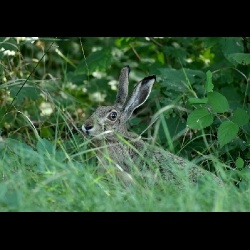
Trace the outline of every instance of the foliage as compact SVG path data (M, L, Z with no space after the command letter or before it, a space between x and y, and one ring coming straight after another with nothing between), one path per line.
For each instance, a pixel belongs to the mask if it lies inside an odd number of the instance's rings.
M56 149L55 145L47 140L38 137L38 144L32 147L15 139L5 139L4 143L0 143L0 171L2 178L0 185L0 211L7 211L107 211L231 211L244 212L249 210L249 193L242 189L238 189L230 183L223 188L218 189L214 182L209 183L200 183L194 186L188 185L182 191L176 190L174 186L170 184L147 186L140 181L136 187L130 186L124 187L114 176L108 179L106 175L99 175L98 177L94 174L95 166L91 164L87 164L83 156L76 160L76 154L68 155L64 148ZM84 147L80 147L83 151L84 153Z
M250 39L246 37L133 37L62 37L58 38L48 37L25 37L21 38L1 37L0 42L0 152L2 158L0 168L3 174L5 164L13 166L7 181L3 178L1 185L2 195L8 190L10 183L15 183L16 173L24 174L24 168L29 172L25 179L28 188L47 182L48 173L54 175L62 173L71 178L67 168L79 177L84 175L84 169L78 168L80 163L93 155L87 149L81 133L78 129L98 104L112 104L115 97L120 70L125 64L131 67L130 80L130 91L137 81L150 74L156 74L157 81L147 102L137 110L129 125L131 130L150 138L161 147L193 161L221 176L228 185L234 184L240 191L249 190L250 144L250 90L249 85ZM60 183L53 187L59 193L67 192L64 188L68 185L77 185L73 188L87 189L87 185L79 187L78 180L73 179L71 184L62 178ZM85 172L88 180L92 183L91 171ZM72 164L68 165L73 154L77 155ZM56 200L57 194L49 199ZM15 199L22 199L16 194ZM81 156L77 152L84 152ZM40 158L41 164L36 160Z

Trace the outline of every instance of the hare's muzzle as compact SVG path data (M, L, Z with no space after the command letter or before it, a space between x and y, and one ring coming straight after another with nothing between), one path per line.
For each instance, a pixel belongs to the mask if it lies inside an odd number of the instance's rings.
M91 130L92 130L94 126L92 125L84 125L83 123L82 129L84 133L89 134Z

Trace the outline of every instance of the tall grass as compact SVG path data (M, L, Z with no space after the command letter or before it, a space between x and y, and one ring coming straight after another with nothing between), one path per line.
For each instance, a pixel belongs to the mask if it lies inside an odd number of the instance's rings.
M242 211L250 211L249 188L241 189L237 188L229 178L226 180L224 187L219 188L215 183L207 181L193 185L186 183L185 188L181 189L176 188L173 184L162 181L156 185L149 184L138 178L135 185L124 186L111 171L101 174L96 173L96 162L88 159L90 154L95 154L95 150L88 150L86 142L80 134L75 135L71 134L71 138L67 142L55 140L51 141L40 138L36 132L34 126L32 128L36 136L35 143L29 145L19 140L7 138L1 138L0 145L0 172L1 176L0 187L0 211L114 211L193 211ZM57 128L57 138L60 138L61 129ZM182 174L183 182L186 177Z
M22 128L21 133L13 132L12 136L2 136L0 127L0 211L76 211L90 212L107 211L158 211L203 212L234 211L245 212L250 211L250 188L246 185L242 188L235 187L233 174L228 174L224 166L212 153L205 156L200 152L200 157L193 160L198 163L203 159L208 159L213 169L220 174L226 184L222 187L218 187L214 182L207 180L195 185L190 185L186 179L185 172L180 172L177 176L185 183L184 188L180 189L173 184L162 180L156 184L148 183L136 176L136 168L131 174L136 179L136 184L126 186L115 176L115 166L110 166L107 172L101 174L96 171L95 155L99 151L94 148L88 149L87 142L80 133L76 134L71 133L72 121L59 107L60 103L69 99L60 97L59 92L66 94L57 82L52 80L31 81L32 91L22 90L20 100L16 99L16 109L6 114L3 118L11 124L14 116L20 116L23 121L18 120L18 124L29 127L29 131ZM25 112L21 112L23 103L23 98L27 96L33 101L29 108L39 114L38 103L32 92L36 88L41 88L44 99L54 107L52 118L38 120L39 128L39 134L36 127ZM157 113L161 117L155 124L153 142L156 143L159 136L157 128L162 127L166 138L161 139L166 141L171 152L180 152L187 144L179 150L175 149L176 142L171 138L166 119L162 114L178 106L171 105L160 107L158 102ZM13 80L9 74L10 81L1 85L1 89L7 92L8 88L18 86L17 91L24 82L19 79L22 75L30 76L29 68L24 67L19 70L20 75L14 75ZM48 139L50 132L48 124L54 129L51 140L43 139L43 132ZM66 56L62 55L55 51L70 65L75 66ZM203 134L205 147L205 151L210 152L206 139L207 135ZM6 105L9 96L5 93L6 99L2 106ZM66 78L67 69L63 68L63 74ZM184 130L178 134L179 138L184 135ZM66 103L74 106L75 99L71 102ZM65 139L65 128L69 135ZM59 95L50 95L49 92L57 93ZM27 65L21 63L22 59L20 57L20 65ZM71 107L72 111L78 108ZM62 69L56 67L56 71ZM22 134L23 130L27 134ZM150 158L145 160L150 162ZM83 104L87 106L88 102Z

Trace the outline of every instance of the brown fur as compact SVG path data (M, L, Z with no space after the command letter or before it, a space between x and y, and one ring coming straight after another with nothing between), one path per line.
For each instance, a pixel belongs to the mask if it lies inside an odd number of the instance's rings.
M105 168L111 164L116 165L118 176L123 179L126 183L134 180L129 173L131 173L131 166L137 169L142 176L150 176L149 178L156 178L160 175L169 182L173 182L177 184L182 183L175 174L176 169L183 169L187 175L191 183L196 183L202 177L210 174L219 185L223 184L221 180L216 175L201 168L191 162L162 149L154 147L140 139L138 135L128 131L126 125L134 110L145 102L149 95L156 78L155 76L149 76L140 81L135 87L130 97L127 100L128 90L128 78L130 70L128 65L121 70L119 81L118 94L117 92L116 101L113 106L100 106L95 111L84 123L82 127L84 134L93 138L94 145L102 150L97 155L100 165Z

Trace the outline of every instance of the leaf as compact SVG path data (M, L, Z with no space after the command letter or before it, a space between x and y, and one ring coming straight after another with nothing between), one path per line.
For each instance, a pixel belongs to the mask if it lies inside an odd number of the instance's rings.
M10 38L12 37L7 38L5 37L1 37L0 40L0 49L3 48L2 50L7 50L16 51L18 50L17 41L15 38Z
M246 155L247 159L250 159L250 153L249 151Z
M235 86L231 85L223 87L220 89L220 93L226 97L229 103L231 109L232 107L233 111L235 109L241 105L241 100L244 99L244 94L239 91L239 87L235 84Z
M240 169L242 169L244 166L244 160L240 157L238 157L235 163L236 167Z
M20 104L21 103L27 98L29 98L33 100L37 100L41 92L40 89L37 88L32 86L24 86L19 93L18 92L20 90L21 86L17 86L10 88L10 95L13 99L16 96L16 97L15 101ZM17 97L16 95L18 93Z
M171 57L180 58L186 58L187 56L187 50L181 47L177 48L176 48L172 46L164 46L163 49L162 49L167 59L168 58L171 56Z
M187 125L192 129L198 129L205 128L211 125L213 121L213 117L211 113L210 114L206 108L199 108L190 113L187 120Z
M111 63L111 62L113 58L111 54L111 50L109 49L101 49L103 50L96 51L92 53L85 59L80 62L75 71L76 74L80 74L87 73L91 74L96 71L102 71L106 70Z
M219 143L221 148L226 144L230 142L235 138L236 138L237 134L239 130L239 126L236 124L230 121L226 121L222 123L221 124L218 129L218 137Z
M228 60L235 64L239 64L246 65L250 64L250 54L244 53L232 53L234 54L229 54L227 58L228 58Z
M67 80L71 81L72 83L73 84L78 85L82 85L84 81L85 80L87 79L87 75L85 74L75 74L75 73L70 71L70 72L67 73ZM85 65L86 67L86 64Z
M205 75L203 71L198 70L194 70L186 68L175 70L177 69L167 68L159 68L160 76L163 80L166 80L172 83L176 86L176 83L179 84L182 82L185 83L186 81L186 76L188 76L187 77L191 84L195 82L198 79L204 80L205 79ZM185 73L184 75L184 71Z
M37 150L40 155L45 155L43 154L49 153L50 155L54 155L55 151L55 147L54 146L51 142L46 139L42 139L38 140L38 141L36 145Z
M242 126L248 123L249 119L249 115L248 114L245 110L241 108L237 108L237 109L233 114L232 121L238 125L238 126Z
M243 52L243 47L241 42L241 38L239 37L226 37L221 39L220 42L222 46L222 51L226 58L228 55L234 53L238 53Z
M206 92L209 93L207 92L212 92L214 87L213 83L212 82L212 74L210 70L206 72L206 77L207 77L205 85Z
M220 44L223 38L219 37L207 37L205 38L204 39L204 43L205 47L212 47L216 45Z
M208 98L201 98L203 99L197 98L190 98L189 97L188 102L190 105L195 104L206 104L208 100Z
M116 46L124 48L129 47L130 43L134 42L136 39L135 37L123 37L116 39L115 43L116 45Z
M215 92L210 92L207 94L208 98L208 104L210 104L214 112L221 113L228 111L229 107L228 101L227 101L226 97L219 93L214 91Z

